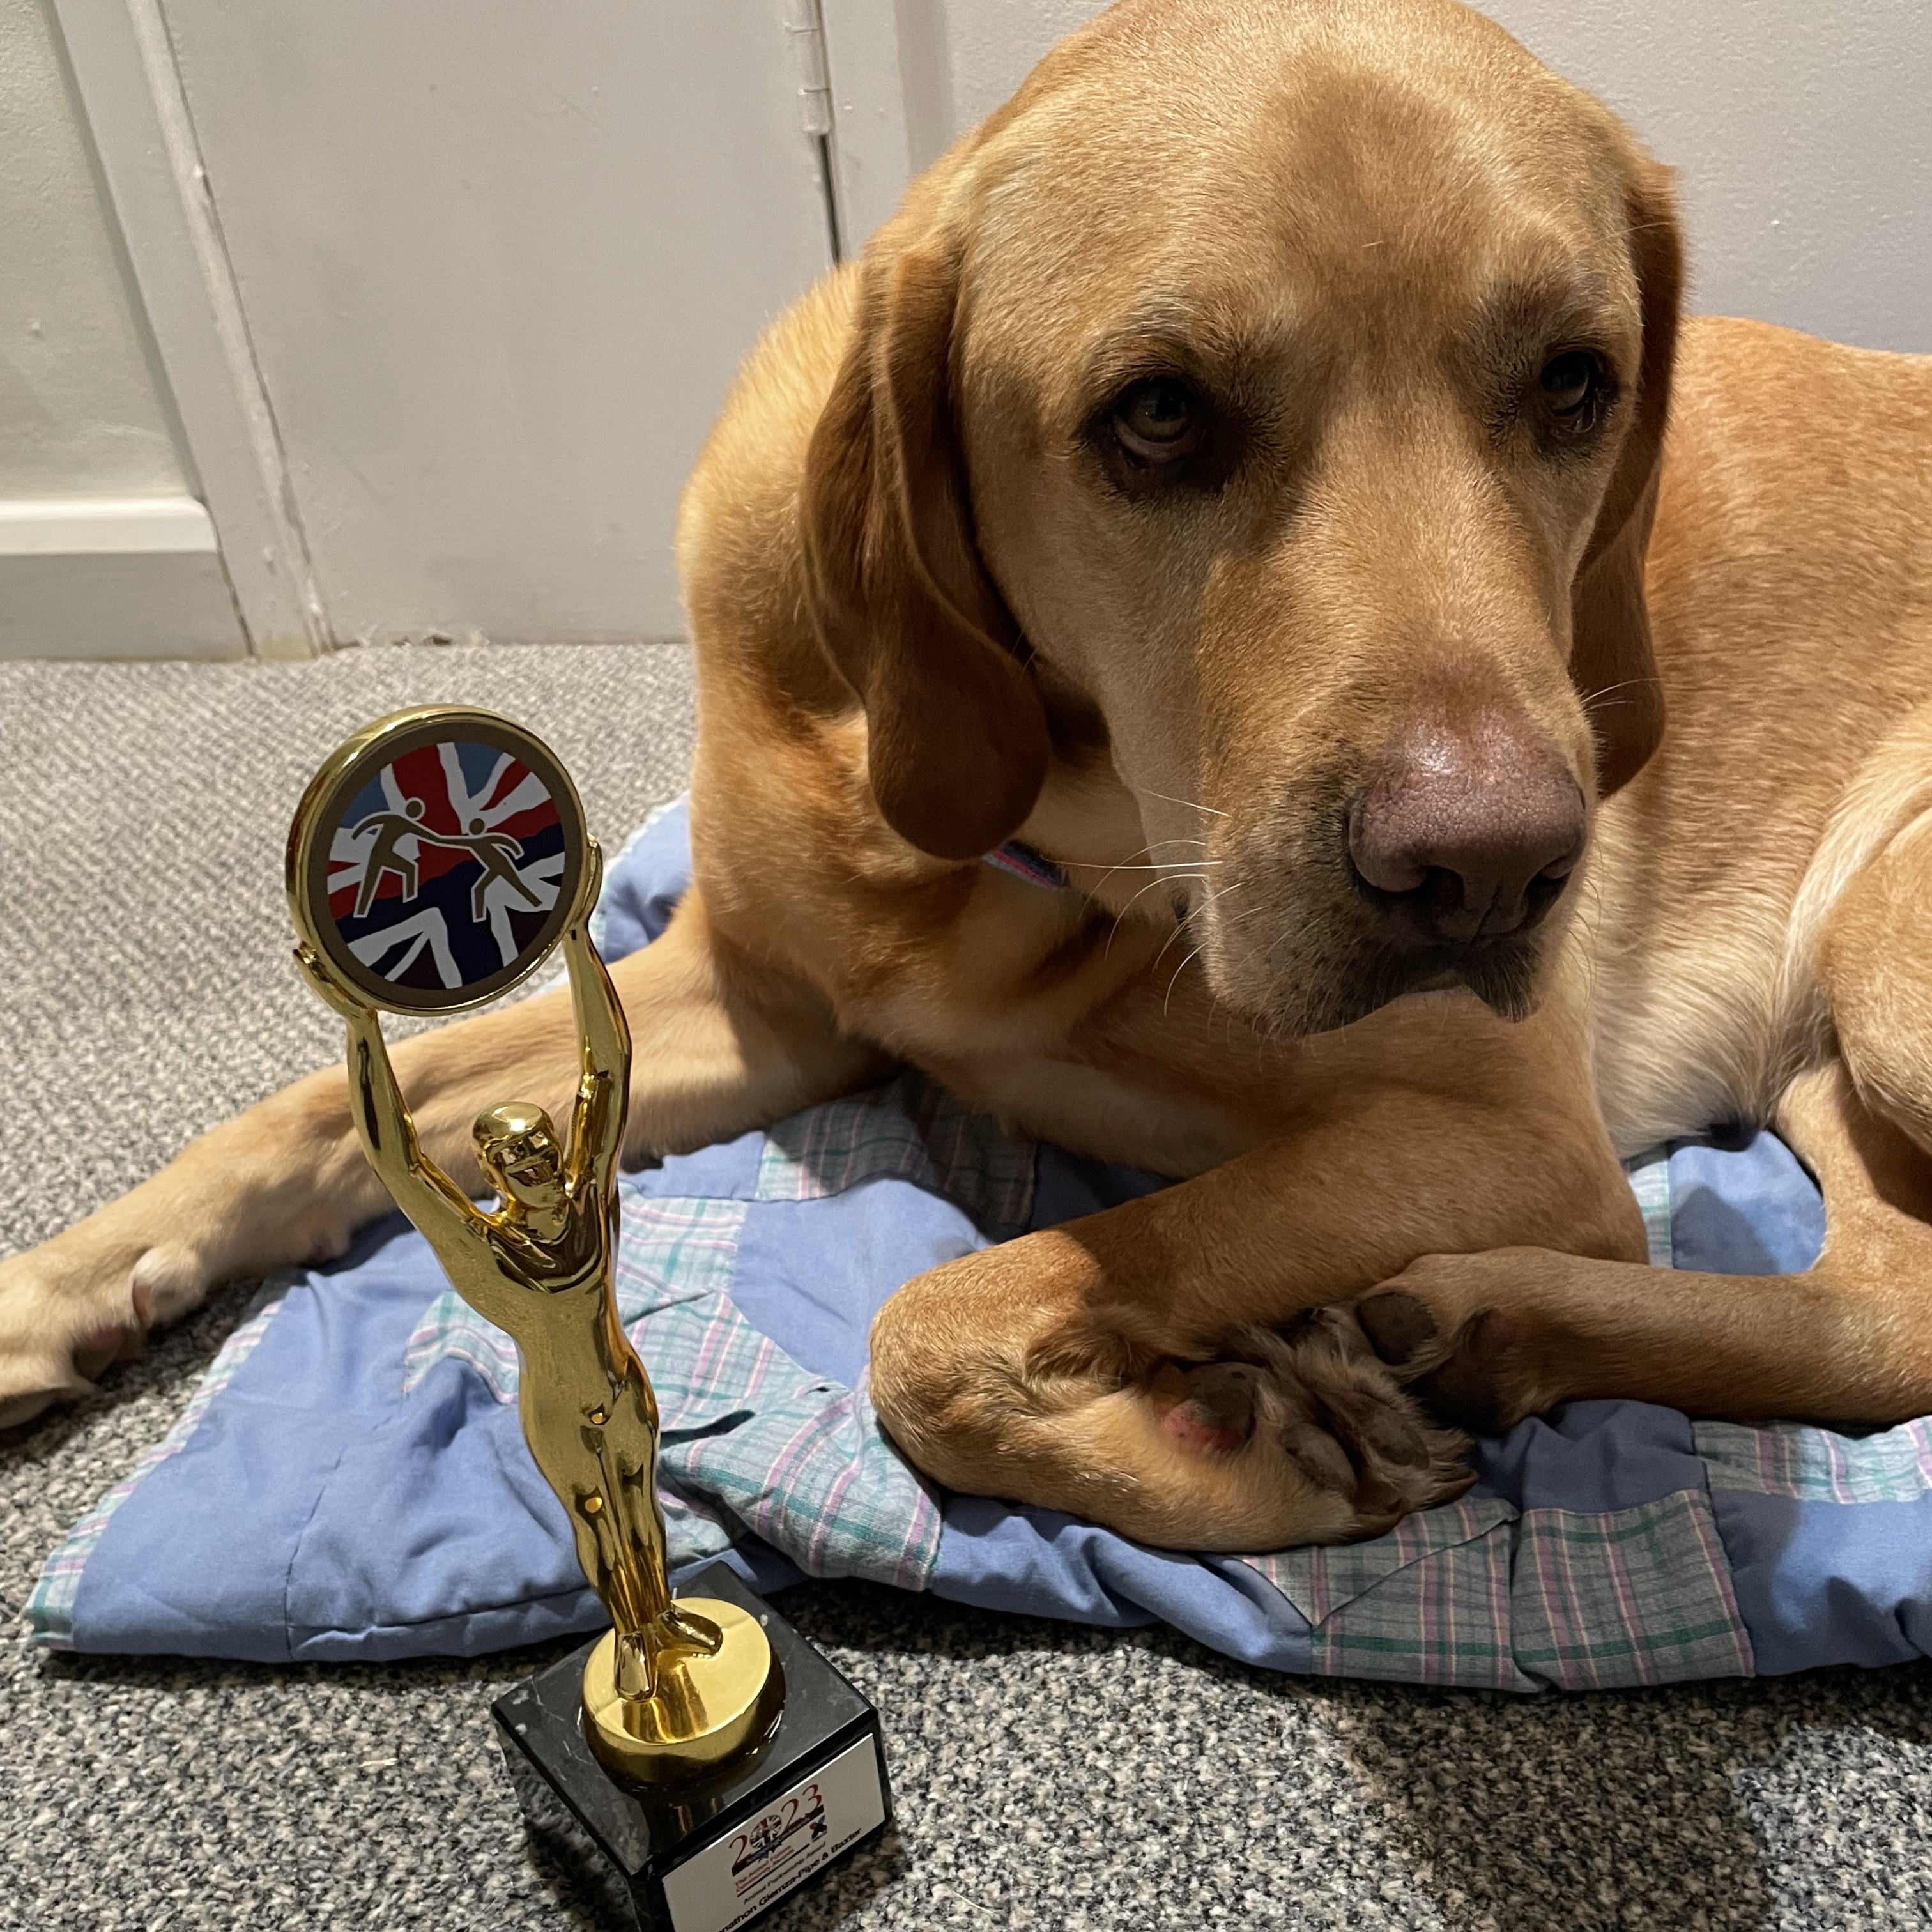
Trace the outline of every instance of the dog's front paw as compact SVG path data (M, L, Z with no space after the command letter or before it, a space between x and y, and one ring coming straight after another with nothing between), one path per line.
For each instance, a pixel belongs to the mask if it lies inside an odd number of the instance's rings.
M130 1297L127 1322L74 1322L74 1306L63 1292L62 1270L47 1264L42 1250L35 1250L0 1263L0 1430L22 1426L56 1404L76 1400L95 1392L92 1378L131 1344L128 1330L134 1327Z
M1065 1511L1158 1548L1242 1553L1381 1534L1406 1513L1448 1499L1468 1486L1466 1437L1437 1425L1375 1352L1349 1310L1329 1307L1303 1314L1284 1328L1255 1327L1219 1335L1176 1336L1166 1310L1110 1308L1100 1318L1092 1253L1059 1231L1048 1231L950 1261L903 1288L874 1322L871 1392L879 1417L908 1460L947 1488ZM1041 1313L1057 1300L1067 1312L1058 1321Z
M1307 1474L1352 1495L1359 1518L1354 1534L1381 1534L1408 1513L1451 1499L1468 1487L1473 1478L1463 1461L1469 1444L1458 1430L1440 1426L1377 1356L1363 1329L1348 1310L1330 1307L1310 1311L1280 1337L1294 1381L1305 1396L1308 1413L1292 1418L1284 1438L1291 1456Z
M1252 1486L1280 1498L1278 1543L1352 1540L1383 1533L1409 1512L1453 1498L1474 1480L1462 1460L1468 1444L1460 1432L1438 1426L1376 1354L1350 1312L1333 1308L1311 1311L1284 1331L1256 1330L1232 1339L1230 1358L1202 1364L1163 1364L1148 1385L1167 1441L1184 1455L1249 1471ZM1270 1482L1265 1472L1279 1461L1282 1474Z
M0 1263L0 1430L21 1426L52 1407L97 1393L94 1379L112 1364L139 1354L148 1328L171 1320L202 1299L206 1282L193 1256L177 1245L134 1246L128 1250L88 1240L88 1223L64 1236Z
M1560 1400L1562 1394L1544 1388L1538 1372L1528 1309L1538 1264L1548 1262L1540 1250L1525 1249L1424 1257L1357 1304L1354 1312L1377 1354L1435 1417L1454 1426L1479 1434L1496 1434Z

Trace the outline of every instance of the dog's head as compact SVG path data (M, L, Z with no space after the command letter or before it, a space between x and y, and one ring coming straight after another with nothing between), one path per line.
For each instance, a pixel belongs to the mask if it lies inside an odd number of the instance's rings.
M1642 766L1664 728L1642 584L1675 337L1681 262L1667 184L1607 110L1541 68L1497 27L1447 0L1126 0L1052 55L1012 103L926 176L867 253L857 332L811 445L802 510L818 633L866 707L872 785L885 818L914 845L947 858L977 855L1012 835L1033 808L1053 756L1111 756L1222 998L1285 1031L1341 1025L1406 991L1460 980L1505 1015L1526 1012L1600 800Z

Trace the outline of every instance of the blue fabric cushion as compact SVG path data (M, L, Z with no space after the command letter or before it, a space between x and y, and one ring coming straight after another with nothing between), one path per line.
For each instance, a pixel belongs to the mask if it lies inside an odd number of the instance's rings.
M674 1558L684 1570L722 1556L764 1589L808 1574L864 1575L974 1604L1121 1628L1163 1619L1229 1655L1268 1668L1513 1688L1580 1688L1912 1658L1932 1645L1932 1425L1868 1432L1705 1424L1641 1402L1577 1402L1477 1446L1472 1495L1360 1546L1207 1558L1154 1550L1055 1513L939 1492L897 1456L866 1397L866 1339L872 1315L905 1279L956 1255L1148 1193L1161 1179L1008 1135L911 1075L626 1178L619 1306L657 1382L665 1424L661 1479ZM220 1354L184 1417L48 1558L28 1610L38 1642L102 1652L171 1652L269 1661L473 1654L598 1625L560 1505L536 1474L518 1425L514 1350L450 1295L422 1240L395 1216L365 1232L340 1263L274 1282ZM1809 1267L1823 1238L1817 1189L1774 1136L1718 1132L1632 1163L1658 1262L1756 1274ZM681 805L657 814L610 866L598 936L614 958L661 934L688 879L688 824Z

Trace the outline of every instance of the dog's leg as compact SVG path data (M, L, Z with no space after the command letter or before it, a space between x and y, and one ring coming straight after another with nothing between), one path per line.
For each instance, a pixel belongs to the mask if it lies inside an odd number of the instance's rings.
M1659 1270L1582 1259L1528 1247L1422 1258L1361 1304L1359 1316L1379 1348L1442 1419L1490 1431L1569 1399L1625 1397L1661 1403L1702 1416L1894 1423L1932 1410L1932 1163L1907 1135L1865 1105L1839 1061L1794 1082L1777 1124L1822 1181L1826 1198L1828 1240L1815 1268L1802 1274L1751 1276Z
M1069 1510L1156 1545L1256 1551L1371 1534L1466 1486L1460 1438L1433 1428L1377 1360L1350 1313L1322 1305L1355 1295L1445 1238L1476 1249L1538 1229L1540 1238L1611 1256L1642 1252L1642 1221L1606 1138L1552 1096L1509 1112L1387 1087L1361 1096L1348 1111L1160 1194L949 1263L909 1284L883 1309L873 1328L872 1396L885 1423L915 1462L951 1486Z
M146 1328L184 1313L222 1280L341 1253L354 1230L386 1210L388 1198L364 1160L350 1115L340 1065L310 1076L196 1140L158 1174L50 1241L0 1264L0 1426L19 1424L53 1401L88 1390L88 1379ZM626 1153L630 1162L728 1136L874 1078L882 1064L876 1051L838 1034L827 1005L809 989L740 956L713 934L694 887L662 938L611 969L633 1031L634 1049ZM537 1101L562 1119L578 1077L578 1047L567 990L560 990L398 1043L393 1054L427 1152L460 1184L482 1187L470 1134L478 1112L507 1100Z
M1362 1305L1363 1322L1441 1413L1472 1426L1495 1426L1574 1396L1634 1396L1705 1415L1892 1424L1932 1412L1932 820L1908 829L1852 881L1832 910L1820 946L1820 973L1840 1055L1798 1079L1783 1099L1776 1124L1820 1182L1826 1204L1827 1242L1815 1267L1799 1276L1740 1276L1617 1267L1527 1250L1425 1258Z

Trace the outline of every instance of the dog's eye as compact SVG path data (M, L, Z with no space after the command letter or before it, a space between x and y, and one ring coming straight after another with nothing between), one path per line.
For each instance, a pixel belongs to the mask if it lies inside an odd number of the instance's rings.
M1552 358L1542 370L1538 382L1546 408L1568 428L1587 428L1593 420L1604 386L1604 370L1597 357L1587 351L1567 351Z
M1204 412L1187 386L1174 378L1160 377L1142 381L1126 392L1114 406L1112 420L1114 433L1121 448L1137 460L1149 464L1163 464L1192 453L1201 440Z

